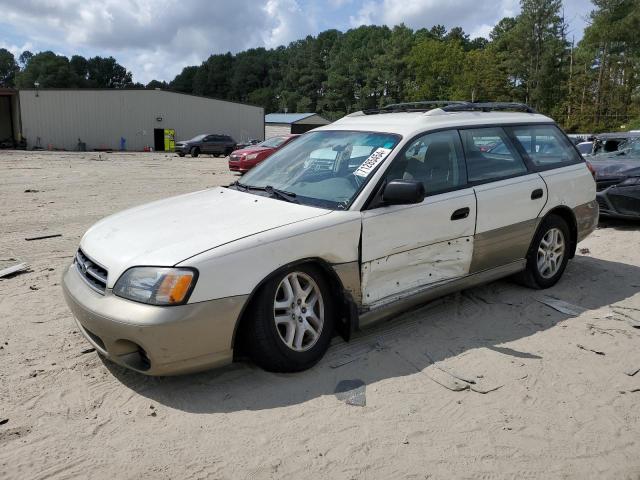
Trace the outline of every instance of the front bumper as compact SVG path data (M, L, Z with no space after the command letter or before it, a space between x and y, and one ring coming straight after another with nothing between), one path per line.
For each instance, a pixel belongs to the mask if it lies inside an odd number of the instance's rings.
M250 170L251 167L247 165L247 161L240 158L231 156L228 162L230 171L245 173Z
M64 271L62 284L65 299L75 318L82 333L97 351L115 363L148 375L171 375L192 372L220 366L230 363L233 357L233 338L237 322L248 296L238 296L178 306L164 307L148 305L123 299L112 294L108 289L104 296L91 289L77 271L73 263Z
M640 185L622 186L612 186L596 193L596 197L600 210L602 216L625 219L636 219L640 218Z

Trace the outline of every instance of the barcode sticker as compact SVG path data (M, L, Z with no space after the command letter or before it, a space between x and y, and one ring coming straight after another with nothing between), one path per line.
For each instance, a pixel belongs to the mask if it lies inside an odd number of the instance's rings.
M383 148L382 147L375 150L354 172L354 176L355 175L362 177L367 177L375 168L375 167L385 159L391 151L391 149Z

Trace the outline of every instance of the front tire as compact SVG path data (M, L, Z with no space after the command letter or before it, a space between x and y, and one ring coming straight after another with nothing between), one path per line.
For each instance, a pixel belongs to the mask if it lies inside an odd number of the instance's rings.
M544 289L549 288L556 284L563 274L569 260L571 239L569 228L565 220L557 215L551 214L543 220L534 238L528 253L526 268L517 278L526 286L537 289Z
M245 332L248 346L248 352L253 361L266 370L276 372L294 372L308 369L319 361L327 350L333 334L335 309L329 286L322 272L313 265L300 265L275 276L263 285L255 298Z

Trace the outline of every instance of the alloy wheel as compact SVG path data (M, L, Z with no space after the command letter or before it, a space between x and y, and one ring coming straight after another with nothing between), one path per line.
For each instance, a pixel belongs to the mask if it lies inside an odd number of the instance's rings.
M564 235L560 229L556 228L550 228L542 238L538 247L537 256L537 266L539 274L546 279L553 277L561 268L565 252L565 242Z
M324 322L324 304L321 291L319 287L312 277L302 272L297 271L287 274L278 285L274 300L274 319L276 328L281 339L287 347L297 352L302 352L308 350L314 346L320 337Z

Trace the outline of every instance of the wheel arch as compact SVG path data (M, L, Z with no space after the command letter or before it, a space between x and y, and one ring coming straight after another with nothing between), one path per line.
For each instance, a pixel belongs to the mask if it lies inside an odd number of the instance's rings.
M353 302L347 295L342 281L330 263L321 258L313 257L293 261L281 266L263 278L253 289L249 295L239 315L234 328L231 345L234 351L234 355L240 345L243 329L246 323L257 294L262 287L270 280L276 276L285 272L296 266L305 265L313 265L320 269L330 285L333 298L336 302L339 318L336 324L336 329L347 341L355 321L353 317Z

